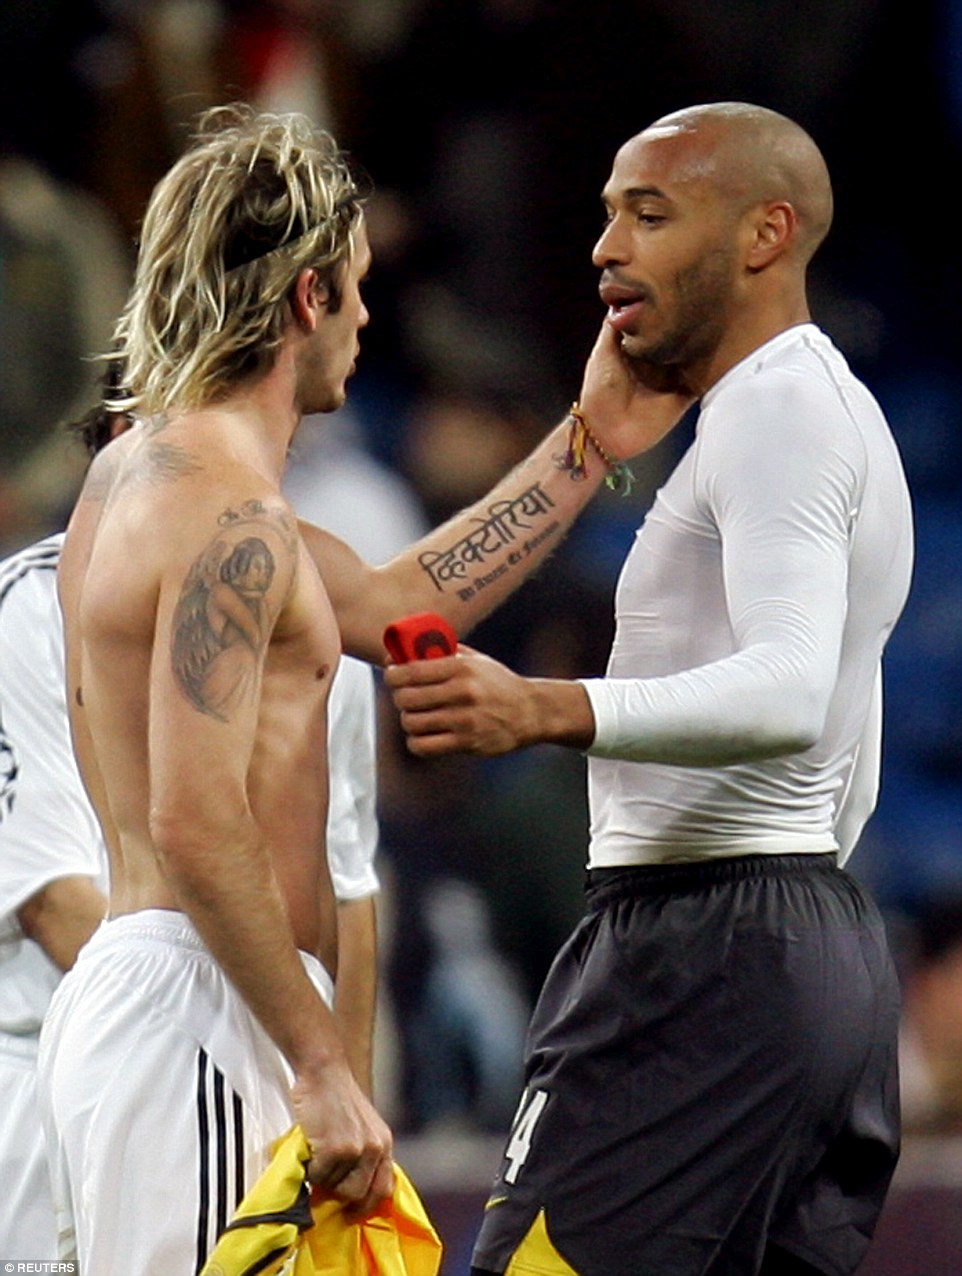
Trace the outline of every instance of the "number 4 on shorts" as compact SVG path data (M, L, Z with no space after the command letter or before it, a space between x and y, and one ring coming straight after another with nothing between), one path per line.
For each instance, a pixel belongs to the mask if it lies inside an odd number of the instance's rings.
M508 1165L504 1175L505 1181L513 1185L528 1155L536 1126L548 1098L548 1092L538 1089L529 1095L527 1090L523 1093L511 1132L505 1155Z

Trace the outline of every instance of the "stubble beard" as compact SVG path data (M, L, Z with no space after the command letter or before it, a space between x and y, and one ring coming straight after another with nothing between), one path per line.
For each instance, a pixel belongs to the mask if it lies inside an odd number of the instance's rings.
M651 342L627 332L622 337L622 348L629 358L658 367L682 370L710 358L717 349L728 327L733 275L732 251L726 247L720 247L706 253L690 266L676 274L674 281L674 315L669 327Z

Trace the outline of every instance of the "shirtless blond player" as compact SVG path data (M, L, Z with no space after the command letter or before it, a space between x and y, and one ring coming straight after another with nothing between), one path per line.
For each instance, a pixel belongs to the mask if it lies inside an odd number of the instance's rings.
M327 696L342 648L380 663L383 626L405 612L437 609L462 633L508 594L553 547L619 458L651 446L675 424L689 400L647 388L625 367L611 331L603 330L586 370L581 403L598 443L572 459L564 423L483 501L386 565L372 570L330 535L300 524L279 491L287 451L302 415L340 406L368 316L359 291L370 261L359 191L331 140L300 117L269 117L230 107L207 116L190 150L157 186L145 217L135 283L117 333L133 407L144 420L95 461L68 528L60 573L73 734L81 770L103 824L111 858L110 914L54 997L41 1045L40 1092L61 1220L61 1258L77 1253L83 1271L184 1273L198 1269L238 1197L266 1162L271 1142L296 1119L311 1142L310 1177L362 1214L392 1190L391 1133L352 1077L328 1004L336 959L334 906L324 854Z

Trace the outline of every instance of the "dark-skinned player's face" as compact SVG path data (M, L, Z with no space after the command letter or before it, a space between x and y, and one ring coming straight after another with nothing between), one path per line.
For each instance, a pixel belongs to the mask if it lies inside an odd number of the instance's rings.
M631 139L619 151L602 197L607 211L606 225L593 251L593 261L602 271L599 293L609 309L609 319L628 355L657 365L684 367L713 353L727 326L738 273L737 236L732 214L721 198L711 174L711 159L687 133L655 129Z

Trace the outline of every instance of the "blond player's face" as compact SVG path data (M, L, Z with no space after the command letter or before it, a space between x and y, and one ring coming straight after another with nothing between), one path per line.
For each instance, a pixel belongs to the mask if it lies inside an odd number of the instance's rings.
M361 287L371 266L371 253L363 217L352 236L352 250L342 269L339 285L339 305L332 309L330 305L325 306L320 314L310 356L311 384L307 387L304 411L333 411L344 403L347 393L347 381L353 375L360 350L360 332L368 323L370 317L361 295Z

